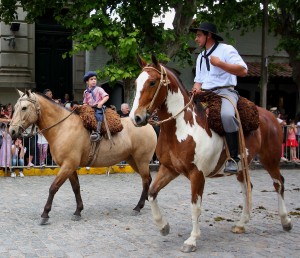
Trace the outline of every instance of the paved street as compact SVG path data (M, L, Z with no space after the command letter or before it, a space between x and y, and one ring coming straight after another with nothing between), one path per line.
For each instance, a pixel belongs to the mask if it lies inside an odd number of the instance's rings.
M50 224L43 226L39 225L41 214L48 195L48 190L54 176L37 176L21 178L0 177L1 196L0 209L0 257L125 257L272 257L299 257L300 249L300 170L283 170L282 173L286 180L286 188L285 197L287 208L292 213L293 228L291 232L283 232L277 210L277 196L274 192L272 180L264 170L251 171L251 176L254 187L252 217L246 228L246 234L237 235L230 232L231 226L239 217L241 200L240 187L234 176L224 178L208 179L206 183L201 220L202 235L197 244L198 249L194 253L186 254L180 252L180 248L191 232L190 189L189 181L183 177L176 179L160 192L158 198L160 206L171 227L171 231L168 236L162 237L152 221L151 209L148 201L139 216L133 216L131 212L138 200L141 192L141 180L138 174L89 175L79 175L85 208L82 214L82 221L71 221L72 214L75 210L75 200L69 182L65 183L56 195L50 216ZM153 179L157 172L152 172Z

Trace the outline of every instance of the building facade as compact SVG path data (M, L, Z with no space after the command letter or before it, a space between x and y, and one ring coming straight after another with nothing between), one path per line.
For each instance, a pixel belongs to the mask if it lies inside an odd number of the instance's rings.
M62 98L66 92L76 100L82 100L82 94L85 88L82 78L85 71L101 69L110 58L103 47L99 46L96 50L85 53L80 53L72 57L63 58L62 55L72 48L71 33L55 22L53 18L53 14L50 9L35 24L28 24L24 22L26 13L18 9L19 20L11 24L0 23L0 104L15 103L18 97L16 90L32 89L41 92L48 88L52 90L55 98ZM297 92L296 84L292 80L292 69L288 64L288 55L283 51L279 52L275 50L278 42L277 38L268 35L269 77L267 98L268 107L276 106L291 117L295 115ZM260 94L259 83L260 79L261 45L261 30L257 28L256 32L250 32L242 36L237 32L232 32L231 36L235 39L234 45L249 66L249 73L247 77L238 79L238 89L240 94L259 104ZM114 104L118 109L124 100L124 88L121 81L111 89L108 81L101 81L102 86L110 95L109 104ZM191 89L193 85L195 67L180 67L175 63L170 62L170 66L175 68L181 72L181 78L186 88ZM192 41L192 56L195 60L200 51Z

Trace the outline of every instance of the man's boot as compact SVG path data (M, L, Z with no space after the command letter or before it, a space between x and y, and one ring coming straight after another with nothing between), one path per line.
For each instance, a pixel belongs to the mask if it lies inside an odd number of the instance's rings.
M101 140L101 133L100 135L101 126L102 122L100 121L98 121L97 128L97 130L91 133L90 138L90 140L96 142L100 140Z
M238 156L239 140L239 132L237 131L238 132L226 133L226 140L227 144L232 160L229 160L226 162L224 172L231 173L237 173L238 171L238 164L239 160L240 160Z

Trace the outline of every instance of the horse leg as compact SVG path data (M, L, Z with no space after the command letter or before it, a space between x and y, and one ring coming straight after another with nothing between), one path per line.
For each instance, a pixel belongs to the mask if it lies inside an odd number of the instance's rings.
M127 160L127 163L138 173L139 173L142 179L142 181L143 189L139 200L137 205L136 206L133 210L133 215L135 215L139 214L141 209L143 208L145 204L145 200L148 200L148 193L149 189L152 179L149 168L149 162L145 161L145 162L136 163L133 159L134 158L131 158Z
M261 162L270 175L273 181L273 185L277 193L278 199L278 208L282 226L285 231L289 231L292 229L292 225L291 220L288 216L288 214L284 199L284 177L281 175L279 167L279 160L276 162L268 162L268 156L261 156L260 158Z
M77 205L76 210L73 215L73 220L77 221L81 219L81 212L83 209L83 202L81 196L80 190L80 186L78 176L76 171L74 171L72 175L69 178L69 180L71 184L73 191L75 195L76 203Z
M242 193L243 198L242 213L240 220L236 223L236 225L232 227L231 231L234 233L245 233L245 224L249 222L250 218L250 210L248 206L247 197L247 189L242 172L240 172L237 177L237 180L240 182ZM252 188L252 183L251 186Z
M163 236L169 234L170 228L169 224L165 218L162 215L158 205L157 198L158 192L171 181L176 178L179 174L176 173L172 171L167 168L162 164L161 164L156 177L150 188L149 193L149 201L151 206L152 214L154 221L155 224L158 228Z
M42 219L41 220L40 224L43 225L47 224L47 223L49 219L49 215L48 215L51 210L52 205L54 197L56 193L66 180L68 176L67 177L67 173L63 172L62 173L62 168L61 168L57 176L51 185L49 191L49 193L47 201L44 207L44 210L41 216Z
M183 247L182 245L181 251L186 253L188 252L192 252L196 250L196 242L200 237L201 233L199 220L201 213L201 208L203 192L204 191L205 179L204 175L200 172L198 170L194 169L190 174L189 178L191 183L191 192L192 196L191 200L192 208L192 231L190 237L185 241Z

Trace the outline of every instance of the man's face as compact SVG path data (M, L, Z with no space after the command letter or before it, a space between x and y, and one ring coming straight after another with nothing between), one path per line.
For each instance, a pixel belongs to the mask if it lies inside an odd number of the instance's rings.
M129 112L129 106L127 105L122 108L122 112L125 114L128 114Z
M202 48L206 45L205 44L207 35L204 34L203 31L198 30L196 33L195 41L201 49Z
M45 95L52 99L53 97L53 95L51 91L48 91Z
M93 76L89 78L87 82L88 86L88 87L92 87L96 86L97 82L97 77L95 76Z

